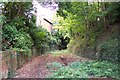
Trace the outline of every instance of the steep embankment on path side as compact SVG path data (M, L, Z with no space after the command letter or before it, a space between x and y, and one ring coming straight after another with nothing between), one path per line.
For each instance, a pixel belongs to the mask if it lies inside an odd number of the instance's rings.
M85 48L81 50L82 49L78 47L76 54L83 57L94 59L101 60L105 60L113 62L117 62L118 58L118 51L119 45L119 41L120 35L119 37L119 32L120 28L119 30L120 23L116 23L118 24L110 25L109 28L107 30L105 29L102 30L96 38L95 41L94 45L91 47L92 46L88 47L85 47Z

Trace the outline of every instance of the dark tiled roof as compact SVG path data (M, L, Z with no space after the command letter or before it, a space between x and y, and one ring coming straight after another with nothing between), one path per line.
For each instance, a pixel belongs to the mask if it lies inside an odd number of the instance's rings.
M44 20L51 24L52 26L53 23L48 20L44 18Z

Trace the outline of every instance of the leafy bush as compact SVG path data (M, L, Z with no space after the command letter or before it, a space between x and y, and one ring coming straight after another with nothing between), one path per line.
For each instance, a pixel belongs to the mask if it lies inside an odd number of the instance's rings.
M3 41L2 39L3 43L2 50L3 48L3 50L11 48L10 47L10 45L14 45L15 43L15 38L17 33L18 35L18 32L15 26L13 26L8 24L6 25L2 28L3 32L2 30L2 35Z
M29 48L30 49L32 44L31 39L31 37L29 36L30 35L24 32L19 32L19 34L16 34L16 36L15 41L16 39L15 47L21 48L24 49Z
M37 28L34 22L34 17L30 19L26 18L28 17L22 16L24 17L18 16L16 17L11 21L9 23L8 21L6 25L4 22L3 29L3 34L2 32L3 40L3 44L2 49L4 50L8 49L12 49L14 48L16 50L20 49L25 50L28 52L30 52L30 50L33 46L34 47L36 48L38 53L43 53L48 50L51 42L51 37L49 33L50 32L48 32L40 26L38 27Z
M49 32L48 32L40 26L41 27L35 27L30 29L30 34L33 40L34 46L38 49L42 49L42 52L48 51L46 50L49 49L50 44L51 40Z
M16 41L14 46L15 48L19 48L27 51L27 53L30 53L31 46L33 45L32 40L29 34L28 34L24 32L19 32L19 34L16 34L16 38L15 39Z
M63 32L58 29L53 29L52 34L52 43L50 44L54 45L53 48L56 48L58 50L62 50L67 49L67 45L69 42L70 38L66 36L65 37L65 32ZM56 49L51 49L54 50Z
M27 33L18 31L15 26L11 24L8 24L4 26L3 29L2 38L3 38L2 42L3 40L3 44L2 48L3 50L17 48L26 50L28 52L30 52L29 48L30 49L32 45L32 41L30 35Z
M74 62L70 64L67 66L63 66L58 69L59 70L54 70L52 74L50 75L48 75L48 77L53 78L87 78L91 76L98 77L106 77L119 78L118 69L119 68L118 65L105 61L100 62L98 61L91 61L87 62ZM60 65L59 62L58 64Z

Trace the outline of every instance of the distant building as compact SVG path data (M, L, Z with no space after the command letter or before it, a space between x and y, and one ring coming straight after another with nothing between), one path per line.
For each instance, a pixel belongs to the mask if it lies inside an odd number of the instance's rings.
M52 22L51 22L48 20L44 18L42 22L42 24L43 28L44 28L49 32L51 33L52 31Z
M58 9L58 4L53 1L52 0L52 4L45 2L47 3L42 4L37 0L33 0L32 5L33 3L33 6L34 12L33 12L36 17L36 26L39 27L37 26L41 26L46 29L47 29L47 31L51 33L53 24L52 22L53 18L56 13Z
M41 26L47 30L47 31L51 33L52 29L52 23L50 18L49 19L50 16L49 14L49 18L47 15L46 17L46 13L48 10L44 8L43 8L38 4L37 10L34 14L36 17L36 25L37 27ZM50 14L53 14L51 13L50 12L49 10L49 13Z
M39 16L39 19L36 15L36 23L37 27L42 26L42 28L46 29L51 35L53 23L49 20L45 18L40 18Z

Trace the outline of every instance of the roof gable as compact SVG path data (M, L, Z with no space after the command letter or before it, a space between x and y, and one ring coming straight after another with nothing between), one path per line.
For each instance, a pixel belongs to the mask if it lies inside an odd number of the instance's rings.
M53 23L48 20L44 18L44 20L48 22L48 23L52 25Z

